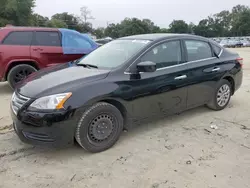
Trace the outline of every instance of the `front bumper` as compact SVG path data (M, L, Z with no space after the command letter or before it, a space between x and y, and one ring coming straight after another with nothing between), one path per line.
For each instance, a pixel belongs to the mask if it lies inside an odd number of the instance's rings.
M17 117L11 109L11 114L13 122L13 126L17 135L20 139L22 141L29 144L36 145L44 145L50 147L64 147L68 145L72 145L74 142L74 138L75 130L77 123L77 117L76 119L73 111L69 112L51 113L45 113L29 112L25 111L17 114Z

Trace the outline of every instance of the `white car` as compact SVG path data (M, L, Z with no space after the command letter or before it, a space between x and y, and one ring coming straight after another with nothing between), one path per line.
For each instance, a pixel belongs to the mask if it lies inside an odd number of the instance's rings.
M246 40L241 40L242 44L243 42L243 47L250 47L250 41Z

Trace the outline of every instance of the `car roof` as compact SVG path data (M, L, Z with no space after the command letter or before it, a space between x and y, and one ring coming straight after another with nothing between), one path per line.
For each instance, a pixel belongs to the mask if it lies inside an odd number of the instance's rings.
M145 34L129 36L120 38L121 39L127 39L131 40L135 39L140 40L146 40L155 41L163 39L172 38L185 37L189 37L203 39L205 38L196 35L186 34L167 33L155 33L153 34Z
M16 31L32 31L30 30L35 31L58 31L58 30L57 28L53 28L39 27L24 27L12 26L8 26L6 27L2 27L1 30Z

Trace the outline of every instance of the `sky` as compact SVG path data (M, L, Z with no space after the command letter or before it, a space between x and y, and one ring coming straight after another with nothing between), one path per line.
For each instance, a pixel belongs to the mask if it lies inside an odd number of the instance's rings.
M223 10L230 10L234 5L240 4L250 6L250 0L205 0L158 0L36 0L36 6L34 10L35 12L44 16L50 17L56 13L67 12L71 14L80 15L80 7L86 6L92 11L92 15L95 19L90 21L94 27L105 27L109 23L118 23L126 17L136 17L141 19L146 18L150 19L157 25L161 27L168 27L172 20L185 20L187 23L192 22L196 24L202 19L208 16L219 12Z

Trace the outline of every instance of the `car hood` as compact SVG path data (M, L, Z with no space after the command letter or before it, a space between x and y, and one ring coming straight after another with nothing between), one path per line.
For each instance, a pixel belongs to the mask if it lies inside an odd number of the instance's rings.
M44 96L60 93L66 92L70 92L72 88L75 88L76 86L83 85L90 82L98 80L103 79L107 76L110 70L103 70L92 68L86 68L69 63L59 65L43 69L30 75L24 80L17 85L16 90L19 93L24 96L32 98L38 98Z

